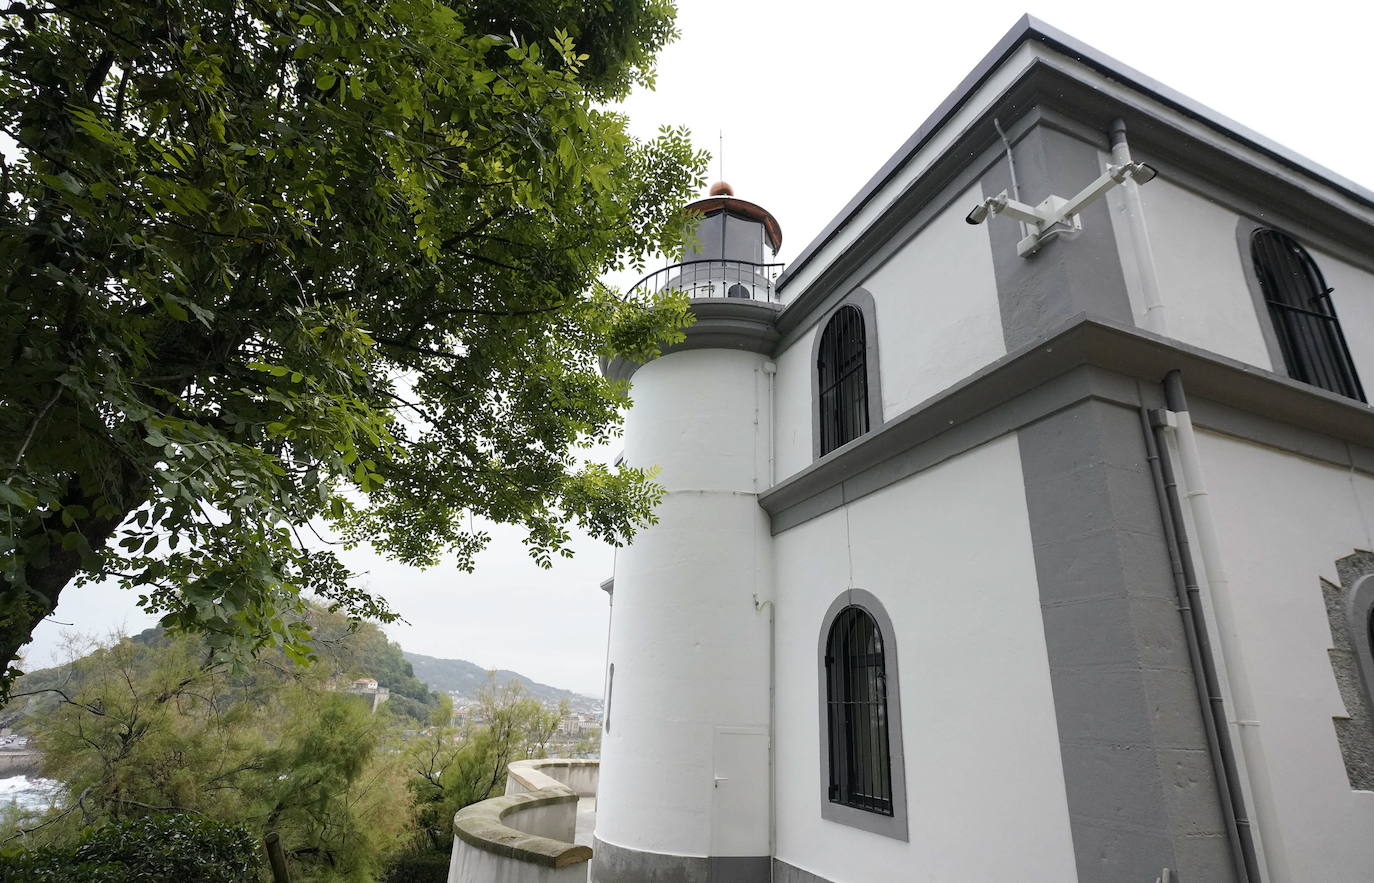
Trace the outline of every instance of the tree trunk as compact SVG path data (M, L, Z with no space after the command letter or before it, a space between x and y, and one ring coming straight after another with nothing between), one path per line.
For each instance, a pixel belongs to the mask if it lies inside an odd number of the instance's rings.
M28 565L25 569L26 587L18 587L8 580L0 581L0 597L5 599L5 609L0 615L0 662L4 667L0 680L0 705L8 701L9 688L15 675L14 664L38 625L56 609L62 592L83 568L82 552L77 548L67 549L58 541L53 541L45 563ZM116 475L103 476L107 486L118 479L119 487L105 495L104 500L116 509L115 514L104 518L94 516L80 520L70 529L62 525L60 512L53 512L44 517L37 531L58 537L72 529L79 531L90 549L97 552L103 548L130 513L146 500L147 479L127 466ZM78 505L94 508L94 501L80 489L74 478L64 499L64 505Z

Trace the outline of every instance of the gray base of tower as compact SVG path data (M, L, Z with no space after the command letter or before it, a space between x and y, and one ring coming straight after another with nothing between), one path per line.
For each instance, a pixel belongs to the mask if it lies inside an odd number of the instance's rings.
M683 856L642 851L614 845L595 839L589 879L593 883L769 883L772 860L766 856L726 857Z

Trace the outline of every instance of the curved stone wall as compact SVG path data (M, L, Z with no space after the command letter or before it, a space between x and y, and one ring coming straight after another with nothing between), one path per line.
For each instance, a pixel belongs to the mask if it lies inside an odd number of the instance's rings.
M599 760L545 758L541 759L516 761L508 765L507 794L529 792L560 785L567 787L581 797L592 797L596 795L599 775Z
M448 879L450 883L569 883L586 881L591 848L573 843L579 796L594 796L599 766L597 761L549 759L511 763L508 767L507 794L463 807L454 817L455 838Z

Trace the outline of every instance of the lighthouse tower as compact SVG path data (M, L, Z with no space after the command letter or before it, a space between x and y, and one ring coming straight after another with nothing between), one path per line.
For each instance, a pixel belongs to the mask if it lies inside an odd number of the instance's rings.
M777 340L773 280L779 265L765 262L781 243L781 230L770 212L734 196L730 186L721 181L688 209L702 216L680 262L652 274L639 285L687 291L696 320L684 340L647 365L611 362L608 374L631 379L634 403L625 423L625 459L634 466L661 468L657 479L666 489L656 524L642 530L617 557L612 592L606 711L591 880L603 883L630 881L766 881L771 861L770 686L772 587L769 526L756 498L770 484L772 349Z

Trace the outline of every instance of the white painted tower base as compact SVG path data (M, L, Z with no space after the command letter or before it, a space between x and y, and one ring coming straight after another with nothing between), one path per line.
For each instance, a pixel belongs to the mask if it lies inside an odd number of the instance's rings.
M756 501L767 475L768 383L762 354L735 350L695 349L669 354L638 369L633 378L635 403L626 424L626 461L634 466L661 466L658 480L668 491L657 511L659 521L618 554L609 655L614 671L604 735L596 836L605 845L669 857L767 857L769 853L769 615L755 606L771 592L768 521Z

